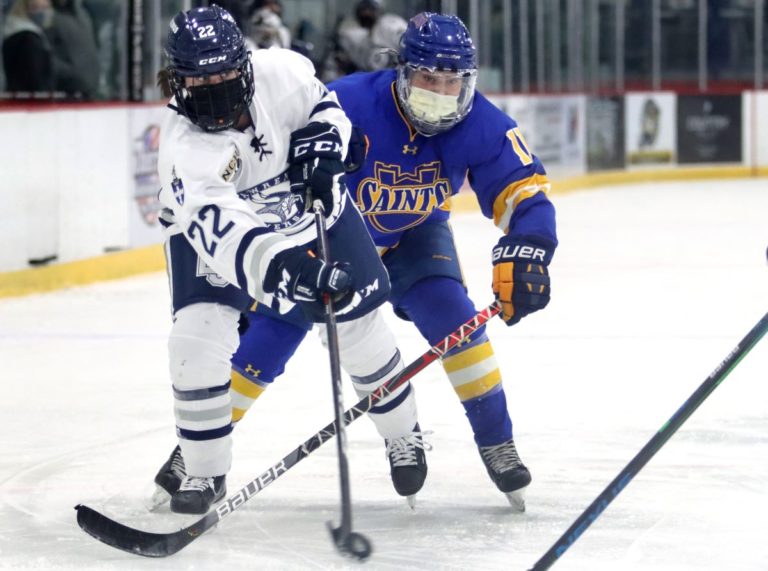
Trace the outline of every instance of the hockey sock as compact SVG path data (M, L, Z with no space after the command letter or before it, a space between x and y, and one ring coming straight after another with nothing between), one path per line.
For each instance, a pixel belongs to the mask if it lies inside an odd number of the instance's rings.
M506 400L501 380L501 374L491 345L483 328L475 332L468 341L461 344L443 358L443 366L454 389L463 405L478 445L487 446L508 440L512 435L512 424L507 409ZM414 323L430 344L434 344L475 314L475 309L462 284L453 279L444 277L432 277L417 282L402 297L399 307Z
M379 387L394 377L405 367L393 336L380 312L376 310L357 319L338 324L338 329L341 365L350 376L357 394L362 398L373 392ZM409 383L405 383L386 398L379 401L369 414L381 436L388 439L397 438L411 433L417 421L416 405L413 390Z
M443 367L457 395L461 401L473 430L476 443L480 446L487 446L504 442L512 437L511 420L507 411L506 399L501 381L501 374L491 345L484 333L479 339L472 340L468 346L459 347L443 358Z
M381 400L369 411L369 415L376 426L377 430L382 437L391 439L400 437L411 432L417 420L415 400L411 383L406 383L395 391L389 396ZM359 376L351 375L354 388L360 398L366 397L394 377L405 367L399 351L395 349L395 353L387 364L367 376Z
M231 357L237 345L237 323L239 312L227 306L210 303L196 303L176 311L168 345L170 371L173 387L175 420L180 444L188 473L198 476L214 476L224 474L228 471L231 463L231 409L229 373Z
M238 422L263 392L277 377L283 373L287 362L293 355L308 331L290 323L264 315L252 312L248 314L249 325L240 338L240 344L232 359L231 382L230 394L232 399L232 422Z

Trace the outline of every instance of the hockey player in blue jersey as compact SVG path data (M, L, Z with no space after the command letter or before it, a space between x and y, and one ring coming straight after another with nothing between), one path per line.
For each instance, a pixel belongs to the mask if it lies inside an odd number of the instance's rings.
M449 223L449 197L459 191L466 176L483 212L504 233L491 253L493 291L503 305L503 318L509 326L547 305L550 295L548 267L557 244L554 207L546 196L551 187L541 163L528 147L516 122L475 91L476 51L466 27L457 16L421 12L411 19L400 43L398 69L349 76L329 84L353 124L364 131L369 148L363 168L347 177L348 189L360 209L389 272L392 285L390 300L398 316L411 320L431 345L476 313L464 286ZM487 335L481 329L470 342L455 349L442 360L444 368L466 412L482 460L493 482L515 504L522 507L519 491L530 483L532 477L517 453L500 371Z

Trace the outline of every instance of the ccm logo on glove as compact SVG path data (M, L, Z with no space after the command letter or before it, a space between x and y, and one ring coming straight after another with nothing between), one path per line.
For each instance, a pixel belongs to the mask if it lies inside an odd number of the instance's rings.
M322 154L335 155L341 156L341 152L342 148L340 143L329 141L316 141L314 142L310 142L297 144L293 149L293 160L299 160L302 156L311 152L313 156L318 156Z
M336 203L342 198L334 178L343 172L342 152L343 146L338 129L332 124L312 122L304 127L293 132L290 139L288 176L292 192L302 197L305 205L310 205L314 199L321 199L326 216L330 216Z

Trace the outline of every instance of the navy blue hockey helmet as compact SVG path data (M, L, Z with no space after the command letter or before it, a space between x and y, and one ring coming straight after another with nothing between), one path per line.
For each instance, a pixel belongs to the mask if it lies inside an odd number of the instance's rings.
M423 12L411 18L401 39L398 54L398 72L397 91L399 100L408 119L419 132L428 136L444 131L461 121L470 112L474 95L477 71L476 49L467 28L458 16ZM420 81L427 76L427 81Z
M254 93L253 75L249 53L246 47L244 37L231 15L216 4L209 7L202 7L179 13L172 19L165 45L170 83L179 111L206 131L220 131L233 127L241 115L247 110ZM195 84L188 84L187 78L196 78Z

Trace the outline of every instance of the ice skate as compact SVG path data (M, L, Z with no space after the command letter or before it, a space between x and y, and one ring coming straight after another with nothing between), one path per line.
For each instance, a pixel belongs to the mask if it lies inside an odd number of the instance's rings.
M179 445L177 445L172 452L168 459L161 467L155 476L154 481L156 488L149 502L149 509L154 510L170 501L171 497L179 488L186 474L184 459Z
M386 453L391 469L390 473L393 485L398 494L405 497L410 507L415 510L415 494L421 489L426 478L428 469L426 461L425 450L431 450L431 445L423 441L423 436L429 433L420 431L418 422L414 427L412 433L396 439L385 439L386 447Z
M511 506L521 512L525 511L524 490L530 483L532 479L529 471L523 464L518 455L513 439L511 439L498 445L479 447L480 454L490 477L500 491L505 494Z
M223 498L226 493L226 475L212 477L203 477L185 476L178 490L171 496L171 512L185 514L204 514L208 512L212 505Z

